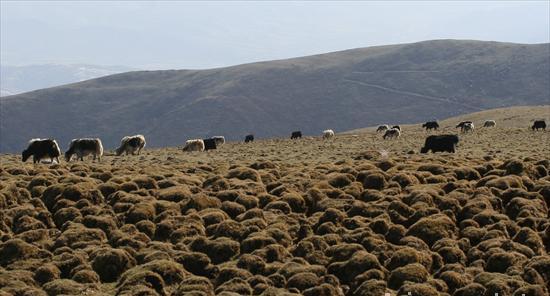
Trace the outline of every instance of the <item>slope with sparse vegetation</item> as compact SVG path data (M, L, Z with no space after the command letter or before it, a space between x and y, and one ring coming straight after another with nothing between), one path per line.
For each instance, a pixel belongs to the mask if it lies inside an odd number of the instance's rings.
M440 40L406 44L363 48L293 59L256 63L224 68L197 71L191 70L152 71L130 72L63 86L2 98L0 112L0 151L20 151L30 137L56 137L63 148L72 138L92 136L102 138L106 147L114 147L123 136L140 133L146 136L151 147L180 145L185 139L218 135L224 135L231 140L242 139L246 134L254 133L258 139L286 135L294 129L311 135L328 128L343 131L374 125L383 122L411 123L448 117L503 106L548 104L550 97L550 44L537 44L533 45L475 41Z
M444 127L454 127L458 123L464 121L473 121L476 127L482 127L486 120L495 120L498 127L504 127L508 128L513 127L522 127L526 129L530 128L535 120L544 120L550 124L550 105L540 105L538 106L518 106L512 107L491 109L452 117L441 120L439 124ZM376 130L377 126L369 127L347 131L344 133L361 133ZM417 129L425 122L418 122L420 123L404 125L405 128L410 128ZM384 121L380 124L397 124L400 122L392 122Z

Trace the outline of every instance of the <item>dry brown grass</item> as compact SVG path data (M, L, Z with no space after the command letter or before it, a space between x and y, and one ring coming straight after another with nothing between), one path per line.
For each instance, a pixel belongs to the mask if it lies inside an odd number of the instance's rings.
M173 148L147 150L140 156L105 156L101 163L81 162L36 165L21 162L18 155L0 155L0 292L19 295L95 294L104 295L178 295L251 294L280 295L284 292L307 295L381 295L385 292L405 294L410 291L424 295L481 295L485 293L547 295L550 281L550 220L547 212L550 202L550 132L530 132L524 127L483 129L461 137L457 154L418 154L427 133L418 128L405 126L401 139L382 141L381 135L370 132L353 135L338 135L331 142L313 138L294 141L275 139L246 144L229 142L216 151L185 153ZM455 128L444 128L443 132L455 132Z

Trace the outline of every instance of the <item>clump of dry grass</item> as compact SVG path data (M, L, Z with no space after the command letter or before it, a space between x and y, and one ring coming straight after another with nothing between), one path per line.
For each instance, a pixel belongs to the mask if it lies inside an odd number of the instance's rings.
M115 282L122 273L136 264L136 260L125 251L120 249L106 248L97 248L91 255L92 259L93 258L91 263L94 270L99 276L102 282Z

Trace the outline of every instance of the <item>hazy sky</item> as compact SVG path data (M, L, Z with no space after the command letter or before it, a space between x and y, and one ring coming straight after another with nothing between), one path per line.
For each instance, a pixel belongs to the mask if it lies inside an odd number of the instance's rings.
M245 2L106 2L94 1L86 2L48 1L30 2L1 0L1 63L5 65L21 65L41 63L79 63L105 65L122 65L145 69L210 68L264 60L287 58L367 46L411 42L434 39L469 39L503 41L522 43L550 43L550 1L496 1L480 2L468 1L418 2L408 1L323 2L253 1Z

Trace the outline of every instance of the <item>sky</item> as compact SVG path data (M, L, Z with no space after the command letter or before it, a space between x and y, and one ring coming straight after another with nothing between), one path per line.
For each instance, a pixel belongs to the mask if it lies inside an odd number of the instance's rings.
M259 61L289 58L361 47L442 39L468 39L523 43L550 43L550 1L441 1L362 1L341 2L285 1L220 1L216 2L164 1L151 2L137 1L108 2L104 1L73 2L65 1L0 1L0 61L1 65L65 64L118 65L141 69L206 69Z

